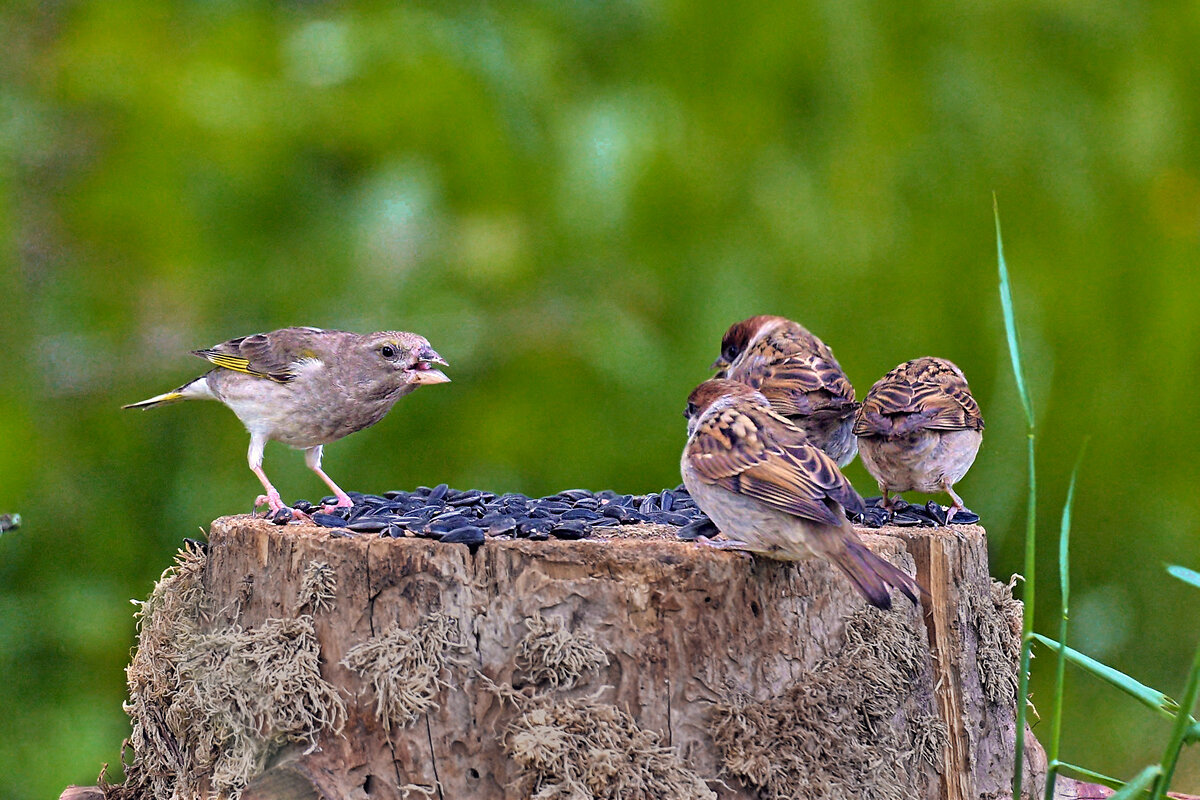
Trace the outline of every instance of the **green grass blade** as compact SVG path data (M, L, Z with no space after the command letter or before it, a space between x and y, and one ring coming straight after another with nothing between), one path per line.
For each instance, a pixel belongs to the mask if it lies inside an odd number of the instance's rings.
M994 194L994 216L996 225L1000 296L1013 371L1028 423L1028 488L1024 580L1022 595L1023 607L1022 633L1017 700L1013 783L1013 800L1020 800L1023 780L1025 727L1031 654L1036 577L1036 487L1035 456L1035 428L1031 402L1024 379L1008 274L1003 248L997 201Z
M1200 587L1200 573L1182 566L1174 565L1167 565L1167 572L1172 576L1199 589Z
M997 198L993 195L996 233L1001 302L1007 338L1014 375L1018 390L1024 409L1028 425L1031 430L1035 427L1031 400L1024 377L1008 272L1006 261L1004 257Z
M1025 384L1025 373L1021 368L1021 349L1016 336L1016 319L1013 314L1013 292L1008 283L1008 265L1004 259L1004 241L1000 231L1000 204L993 193L991 199L992 212L996 219L996 258L1000 271L1000 305L1004 313L1004 330L1008 338L1008 354L1013 363L1013 372L1028 426L1027 436L1030 447L1030 492L1025 514L1025 583L1021 590L1021 600L1025 609L1021 616L1021 661L1020 672L1016 678L1016 738L1013 756L1013 800L1021 800L1021 783L1025 776L1025 719L1027 699L1030 694L1030 660L1033 648L1033 594L1037 584L1037 529L1038 483L1034 455L1033 404Z
M1059 642L1065 644L1067 640L1070 589L1069 570L1069 544L1072 512L1078 473L1087 445L1085 440L1072 471L1060 524L1059 553L1059 576L1060 580L1061 614L1059 622ZM1050 737L1047 747L1048 758L1052 764L1058 763L1061 739L1066 657L1064 649L1060 648L1058 652L1054 687L1053 712ZM1047 775L1044 800L1053 800L1057 774L1056 770L1051 769Z
M1163 778L1156 786L1152 797L1157 799L1165 796L1166 790L1170 785L1180 752L1189 732L1196 729L1190 715L1200 693L1200 647L1198 647L1195 654L1184 692L1181 706L1182 712L1177 714L1170 738L1162 760ZM1200 578L1197 573L1177 567L1176 569ZM1181 578L1190 582L1188 578Z
M1162 773L1161 765L1154 764L1146 767L1132 780L1119 790L1110 796L1107 800L1130 800L1147 791L1149 788Z
M1143 684L1127 675L1069 647L1063 647L1057 642L1034 632L1031 637L1056 652L1062 651L1070 662L1126 693L1153 710L1175 717L1179 709L1179 704L1168 696Z
M1064 770L1068 770L1076 774L1085 779L1112 789L1120 789L1125 785L1124 782L1101 773L1096 772L1083 767L1065 762L1057 762L1056 764L1058 771Z

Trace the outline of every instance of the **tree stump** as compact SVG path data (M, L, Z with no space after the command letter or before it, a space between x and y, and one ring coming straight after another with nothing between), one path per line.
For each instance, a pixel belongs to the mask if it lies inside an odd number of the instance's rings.
M917 798L964 800L1010 796L1021 605L988 574L985 530L974 525L858 531L870 549L910 571L930 590L929 608L917 609L897 594L889 612L868 607L834 568L822 562L784 563L677 540L670 528L620 528L612 538L571 541L489 540L476 550L417 538L339 537L329 530L238 516L213 522L207 554L183 554L140 611L140 647L129 669L133 731L125 785L109 788L108 797L193 798L215 791L247 800L450 798ZM1040 797L1046 758L1029 735L1027 790Z

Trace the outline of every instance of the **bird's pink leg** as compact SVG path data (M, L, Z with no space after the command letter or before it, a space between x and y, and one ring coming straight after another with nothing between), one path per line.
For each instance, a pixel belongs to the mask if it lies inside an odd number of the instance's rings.
M332 491L337 499L335 506L325 506L326 511L341 507L348 508L353 505L351 498L338 486L331 479L321 468L322 446L318 445L305 451L306 465L315 472Z
M252 433L248 454L248 461L250 468L258 478L266 491L265 495L258 496L255 501L255 508L264 504L268 505L272 513L285 507L278 492L269 480L262 469L263 451L267 440L265 435Z
M948 483L944 483L943 488L952 499L953 504L947 513L946 525L950 524L956 512L965 508L963 501L952 489L952 485Z

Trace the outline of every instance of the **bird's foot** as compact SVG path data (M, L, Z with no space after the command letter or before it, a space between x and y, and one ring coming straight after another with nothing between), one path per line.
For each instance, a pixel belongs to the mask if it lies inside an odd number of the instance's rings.
M267 494L256 496L254 503L255 514L258 508L266 504L269 508L269 513L274 513L285 507L277 491L271 489Z
M343 492L338 491L335 495L337 501L332 505L327 504L322 506L323 513L332 513L339 508L350 508L354 505L351 498Z

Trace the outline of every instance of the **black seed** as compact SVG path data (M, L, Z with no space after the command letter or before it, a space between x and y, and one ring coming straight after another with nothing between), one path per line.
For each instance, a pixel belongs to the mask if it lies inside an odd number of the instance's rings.
M719 533L718 529L710 519L706 517L701 517L681 527L677 533L678 537L685 540L693 540L701 536L709 538L713 538Z
M292 509L284 507L269 513L268 519L275 525L284 525L291 521L293 517Z
M447 533L471 523L471 519L458 513L436 517L428 522L428 528L437 532Z
M570 489L559 492L556 496L562 499L576 502L585 498L589 499L593 497L593 492L582 489Z
M526 537L532 541L544 541L550 539L550 534L547 532L534 532L536 533L531 533Z
M648 515L649 521L656 524L660 524L680 526L691 523L691 518L685 515L667 512L656 512Z
M938 525L946 525L947 510L933 500L929 500L925 507L926 511Z
M312 503L306 500L300 500L293 504L292 508L299 511L306 513L310 512L314 507Z
M599 501L593 497L587 497L574 501L574 508L581 509L596 510L599 506Z
M614 504L605 506L600 509L600 513L604 516L616 519L621 522L633 521L637 519L637 514L630 509L622 505L618 505Z
M515 518L511 517L502 517L489 523L486 528L489 535L496 536L508 534L515 534L517 527L517 522ZM480 520L481 524L484 521Z
M589 526L585 523L579 520L568 520L556 524L550 531L552 536L561 539L572 540L585 538L589 531Z
M669 512L673 510L675 501L674 493L669 490L665 490L660 493L658 500L658 504L663 511Z
M638 512L644 514L649 514L660 510L657 503L658 495L648 495L638 504Z
M421 527L428 521L422 517L417 515L405 515L392 518L391 524L411 529Z
M882 507L882 496L874 496L870 497L864 498L864 505L868 507Z
M531 518L544 519L548 519L554 516L551 512L540 507L534 507L527 512L527 516Z
M537 508L552 514L559 515L572 509L569 504L560 502L543 500L538 504Z
M443 543L460 543L468 545L471 548L472 552L485 541L485 532L481 528L474 526L463 526L444 535L440 541Z
M973 524L978 522L980 518L977 513L965 508L955 511L954 517L950 520L952 524Z
M593 528L598 527L618 527L621 523L616 519L608 517L601 517L601 518L594 520L589 523Z
M185 549L206 554L208 553L209 547L207 542L191 538L184 538Z
M899 512L907 510L910 504L902 498L898 497L894 497L890 500L891 504L890 507L893 512Z
M914 512L907 510L893 513L890 524L900 527L915 527L928 526L928 522Z
M442 483L430 490L427 495L427 499L430 503L442 501L449 491L449 485Z
M612 490L604 490L597 493L596 498L603 504L617 502L621 498L620 494Z
M384 497L390 500L407 499L411 496L409 492L394 490L390 491L384 492Z
M561 520L593 520L600 519L601 515L597 512L589 509L581 508L575 508L562 513Z
M333 514L323 513L315 513L311 515L312 521L319 526L329 528L341 528L345 527L346 523L341 517Z
M538 535L543 535L542 538L548 538L548 533L554 524L552 520L541 518L529 518L518 522L517 527L518 535L534 538Z
M481 490L470 490L465 492L459 493L452 499L447 499L447 504L453 506L468 506L485 503L484 494Z
M388 528L392 524L392 519L378 516L366 516L350 522L346 526L348 529L356 532L366 532L370 533L382 531Z
M389 537L395 539L405 537L405 529L402 525L393 524L386 527L381 533L381 537Z

